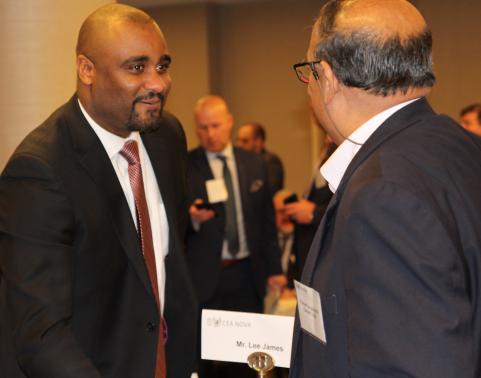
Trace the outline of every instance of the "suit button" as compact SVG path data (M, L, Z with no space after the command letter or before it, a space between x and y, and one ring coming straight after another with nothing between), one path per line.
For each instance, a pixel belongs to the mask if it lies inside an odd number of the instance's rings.
M146 326L147 331L150 332L154 332L155 328L156 328L156 324L153 322L148 322Z

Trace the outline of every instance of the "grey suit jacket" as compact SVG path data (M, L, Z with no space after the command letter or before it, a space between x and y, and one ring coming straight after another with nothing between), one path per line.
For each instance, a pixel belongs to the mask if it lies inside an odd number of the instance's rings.
M75 96L21 142L6 167L0 180L0 269L3 273L0 289L0 375L10 378L24 377L41 378L73 377L152 378L154 372L159 315L140 248L138 237L125 197L109 158L99 140L83 116ZM169 329L166 351L169 377L188 378L193 370L194 358L196 308L183 254L183 239L187 218L185 171L186 151L184 134L178 120L166 113L159 130L142 136L158 181L169 224L169 252L165 262L166 268L165 316Z
M425 100L421 99L396 112L371 136L352 161L331 201L314 240L305 265L302 281L320 293L327 343L323 344L301 330L297 318L295 327L290 377L355 377L359 378L412 377L474 378L480 376L481 307L479 299L481 295L481 140L464 130L448 117L436 115Z

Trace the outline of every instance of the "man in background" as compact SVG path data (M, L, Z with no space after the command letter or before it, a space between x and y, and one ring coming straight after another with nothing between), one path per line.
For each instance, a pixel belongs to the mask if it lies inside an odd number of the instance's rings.
M481 148L480 139L462 130L456 122L433 111L425 98L436 81L432 69L432 37L423 17L411 3L405 0L331 0L323 6L313 28L306 61L295 65L297 76L307 87L313 110L320 123L339 147L320 170L334 193L309 252L298 291L299 315L295 324L290 377L352 377L369 378L392 377L479 377L481 373L481 307L478 299L481 295Z
M282 272L271 194L268 189L266 166L258 155L233 147L231 141L233 118L225 102L221 97L209 95L198 100L194 110L197 136L201 145L188 153L188 175L191 192L190 214L192 225L187 237L187 259L200 303L201 308L262 313L266 285L275 290L282 290L286 283L286 279ZM200 378L256 376L245 364L227 363L217 363L210 361L201 361L199 372Z
M319 164L316 168L307 188L302 197L297 201L285 205L284 212L291 219L295 226L292 253L293 258L292 275L294 279L300 280L302 272L308 253L316 232L332 196L332 193L326 181L320 173L320 168L332 154L337 147L333 142L331 138L326 134L324 140L324 146L319 160Z
M265 149L266 137L265 128L260 123L252 122L241 126L238 130L236 143L237 147L260 154L267 166L268 180L272 195L273 195L284 187L284 168L281 159L275 154Z
M183 130L177 119L162 110L171 85L169 70L171 60L163 34L153 19L140 10L122 4L111 4L98 9L85 20L79 32L77 46L77 93L24 140L13 154L0 178L0 269L2 276L0 291L0 376L9 378L34 377L63 378L140 378L189 377L194 369L196 307L184 257L183 240L187 223L186 144Z
M460 122L463 127L469 131L480 136L481 136L481 104L476 103L468 106L462 109L460 113Z

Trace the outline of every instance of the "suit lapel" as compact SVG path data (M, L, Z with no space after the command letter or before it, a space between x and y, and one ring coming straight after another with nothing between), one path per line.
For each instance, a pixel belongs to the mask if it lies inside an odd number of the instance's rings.
M77 102L77 98L75 95L70 101L71 111L70 113L72 118L68 121L68 126L71 136L72 143L79 162L87 172L96 185L99 193L111 214L113 226L124 250L147 291L153 296L152 289L142 254L137 232L124 194L110 160L100 141L82 114Z
M248 187L249 182L248 180L247 167L237 150L233 148L234 157L235 159L238 178L238 182L241 200L242 208L244 219L250 219L248 212L251 207L248 203L249 199L248 192L249 194Z
M200 147L195 150L194 149L195 156L194 161L197 166L200 173L203 178L205 178L205 181L210 180L214 178L213 173L210 167L206 154L205 150Z

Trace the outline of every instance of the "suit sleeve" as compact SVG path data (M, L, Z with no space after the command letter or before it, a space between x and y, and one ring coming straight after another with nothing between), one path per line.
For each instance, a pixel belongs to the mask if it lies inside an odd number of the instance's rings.
M17 362L27 376L36 378L79 377L100 377L99 373L80 348L71 329L72 303L72 275L74 227L73 212L69 201L62 192L60 184L55 179L49 166L37 158L29 156L17 156L10 161L0 180L0 263L7 294L5 317L10 322L12 334L7 336L13 340Z
M376 183L360 189L337 216L336 227L343 232L341 242L333 246L343 253L343 277L346 293L348 332L348 347L350 358L351 376L377 378L389 376L431 377L474 377L473 368L478 357L473 355L473 329L470 325L472 309L469 296L468 281L463 254L457 235L456 224L445 199L434 199L425 193L415 193L390 183Z
M263 211L263 219L262 223L263 227L262 237L263 242L262 249L266 263L267 271L267 276L282 274L282 269L280 260L281 254L278 243L277 235L277 231L275 223L275 216L272 199L271 192L268 186L264 186L264 197L263 202L264 206ZM264 168L265 173L264 177L267 177L267 173Z

